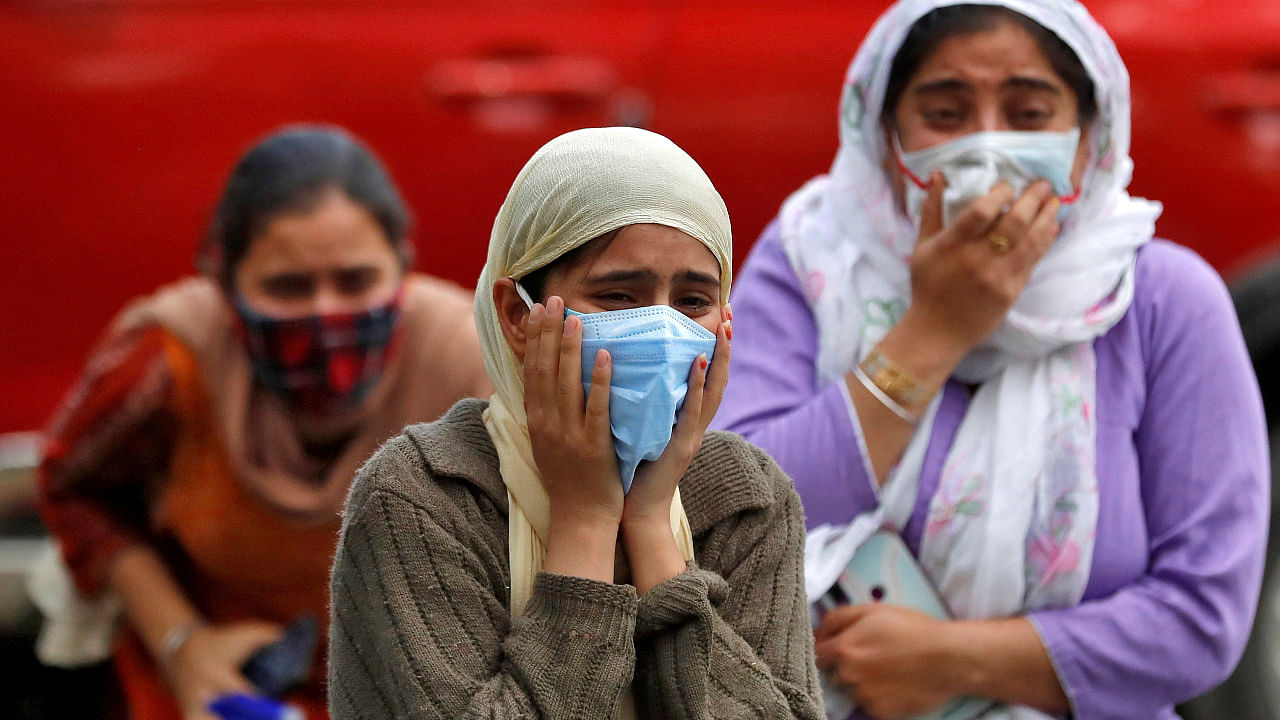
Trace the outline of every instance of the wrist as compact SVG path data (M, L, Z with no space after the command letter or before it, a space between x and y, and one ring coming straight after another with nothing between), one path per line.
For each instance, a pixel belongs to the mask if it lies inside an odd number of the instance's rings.
M175 623L166 630L154 654L159 667L170 670L175 662L194 635L208 627L208 623L199 617L194 617L185 621Z
M983 645L974 634L980 631L980 624L969 621L943 621L939 630L939 647L942 655L939 667L943 669L942 680L951 697L966 696L987 696L987 670L982 653L975 649Z
M941 388L959 363L972 349L973 345L944 326L937 326L920 313L913 313L910 307L902 318L881 340L876 347L900 368L914 378L927 390L935 391Z
M650 518L636 519L622 526L623 545L629 562L633 583L638 593L644 594L657 585L677 575L686 569L687 563L674 537L669 515L661 518Z
M606 582L613 582L614 566L619 530L618 521L591 515L558 515L553 508L551 526L548 533L546 556L543 569L556 574L575 576Z
M624 544L639 543L648 543L670 536L674 542L669 511L660 515L656 514L650 514L624 513L620 526Z

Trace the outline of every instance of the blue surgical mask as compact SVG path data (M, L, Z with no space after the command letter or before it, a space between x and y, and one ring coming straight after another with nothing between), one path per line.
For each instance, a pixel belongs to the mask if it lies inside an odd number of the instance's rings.
M610 421L624 492L629 491L641 460L655 461L669 443L677 415L688 389L687 380L694 361L703 354L712 359L717 336L671 306L659 305L586 314L566 309L566 315L577 315L583 323L582 358L584 391L590 393L590 376L597 352L603 348L610 353L612 368L609 399ZM517 282L517 290L528 305L533 303Z
M905 207L916 228L920 226L922 208L930 175L935 170L942 172L947 183L943 196L943 224L947 227L974 201L988 192L1001 180L1007 181L1017 197L1036 179L1048 180L1063 204L1059 212L1060 222L1067 215L1069 204L1078 197L1071 180L1080 133L1078 128L1065 132L996 131L972 133L939 145L911 153L903 152L895 135L894 147L905 175Z

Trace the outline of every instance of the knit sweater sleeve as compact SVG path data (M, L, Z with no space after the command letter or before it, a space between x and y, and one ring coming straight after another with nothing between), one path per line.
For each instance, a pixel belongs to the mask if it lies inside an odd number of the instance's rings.
M773 501L758 510L736 514L711 528L698 542L699 563L640 596L636 637L637 665L637 700L641 716L686 719L738 717L769 718L822 718L822 708L814 664L813 645L803 586L804 522L799 499L790 481L766 454L742 441L721 444L710 464L722 468L749 463ZM734 503L733 499L702 497L703 503ZM722 484L731 493L733 482Z
M505 513L455 479L429 477L411 444L400 438L385 445L358 474L347 508L333 572L329 687L332 718L611 718L634 673L635 588L541 572L526 612L513 623L508 616ZM406 493L406 477L419 487Z

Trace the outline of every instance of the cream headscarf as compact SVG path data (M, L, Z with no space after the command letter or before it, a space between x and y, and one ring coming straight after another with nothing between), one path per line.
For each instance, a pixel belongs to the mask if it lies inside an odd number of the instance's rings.
M552 140L534 154L516 178L494 222L486 264L477 283L474 311L487 369L496 389L484 418L499 456L501 474L508 491L512 618L520 616L530 597L534 578L543 565L547 533L550 525L549 501L533 459L524 409L521 365L502 333L492 293L495 282L506 277L518 278L547 265L590 240L628 225L642 223L660 224L683 231L709 247L721 267L721 296L726 300L731 281L731 232L726 206L707 176L692 158L664 136L634 128L596 128L570 132ZM672 530L687 561L693 558L692 534L677 492L671 511Z

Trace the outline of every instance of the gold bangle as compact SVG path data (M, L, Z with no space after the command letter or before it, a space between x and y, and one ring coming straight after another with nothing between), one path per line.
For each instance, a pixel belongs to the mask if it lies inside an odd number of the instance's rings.
M891 411L905 422L913 424L920 420L920 415L911 413L873 383L860 366L855 366L853 372L855 376L867 391L880 402L883 406Z
M920 382L898 366L877 348L872 349L865 359L860 363L859 367L873 384L900 406L906 409L918 408L924 405L927 398L927 392Z

